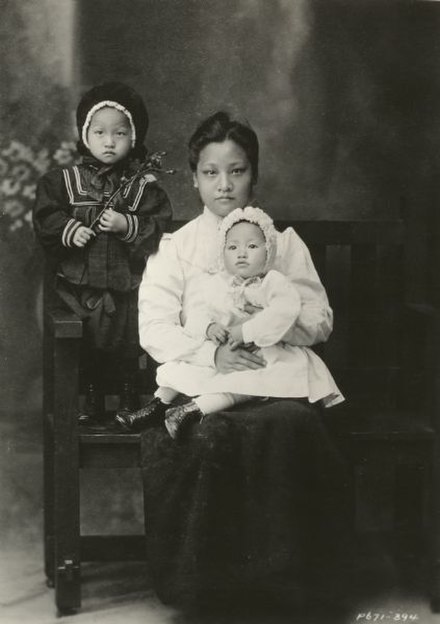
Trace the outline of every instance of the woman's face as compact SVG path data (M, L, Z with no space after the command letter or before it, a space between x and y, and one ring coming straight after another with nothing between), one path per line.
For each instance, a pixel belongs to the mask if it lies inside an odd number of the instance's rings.
M201 150L196 170L193 175L194 185L198 190L202 201L210 211L220 217L224 217L237 208L242 208L246 206L251 197L252 189L252 169L245 151L234 141L228 139L222 142L213 142L208 144Z

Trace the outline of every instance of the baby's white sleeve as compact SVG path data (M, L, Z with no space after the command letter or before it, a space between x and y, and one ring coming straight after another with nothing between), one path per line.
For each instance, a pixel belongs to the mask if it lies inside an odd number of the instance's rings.
M270 346L279 342L298 317L301 309L301 299L298 290L286 277L277 271L272 270L265 276L262 286L264 297L264 309L256 314L242 325L243 336L244 342L251 342L261 347Z

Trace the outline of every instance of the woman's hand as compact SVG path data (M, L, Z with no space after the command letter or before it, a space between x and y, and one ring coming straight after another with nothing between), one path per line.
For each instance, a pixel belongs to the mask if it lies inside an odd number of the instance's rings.
M128 227L126 218L122 214L111 209L106 209L101 216L99 222L99 229L104 232L109 232L117 234L126 234Z
M232 348L230 344L226 344L218 347L215 354L215 365L218 372L223 373L228 373L236 371L255 370L265 367L266 363L262 357L248 350L241 347L237 348Z
M229 328L229 334L228 343L234 351L237 347L243 344L243 338L242 325L240 324Z
M73 240L72 241L74 246L82 248L90 241L90 239L96 236L95 232L91 229L85 226L78 227L73 236Z

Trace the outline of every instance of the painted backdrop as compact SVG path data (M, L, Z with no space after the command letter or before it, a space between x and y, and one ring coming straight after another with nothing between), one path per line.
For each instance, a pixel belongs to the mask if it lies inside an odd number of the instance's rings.
M436 299L438 255L437 178L440 138L440 67L439 63L440 3L399 0L224 0L24 0L1 0L0 47L2 53L0 107L0 416L15 429L40 430L41 374L41 323L39 318L42 259L34 240L29 218L36 178L52 164L71 158L75 103L81 92L96 82L111 79L126 81L139 89L147 102L151 120L149 147L168 151L167 165L177 168L180 173L163 181L173 201L176 218L191 218L200 209L186 167L186 143L196 124L207 115L223 107L251 121L261 140L261 177L257 188L261 204L277 218L332 219L386 219L398 216L404 207L412 222L415 254L412 262L415 291L428 287ZM20 482L20 491L28 487L33 513L41 504L31 475L26 482ZM131 502L113 502L125 508L126 522L132 526ZM13 522L15 505L13 496L4 507Z

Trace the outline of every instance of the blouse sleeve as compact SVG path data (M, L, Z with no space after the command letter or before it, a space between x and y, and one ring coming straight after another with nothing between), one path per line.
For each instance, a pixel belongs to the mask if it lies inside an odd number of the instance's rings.
M301 307L301 300L298 291L293 284L288 281L285 276L276 271L269 271L263 284L266 305L262 311L256 314L242 325L244 343L251 342L261 347L271 346L279 342L298 317Z
M169 235L165 235L159 247L159 251L148 259L139 291L139 330L141 347L160 363L175 360L179 360L202 366L213 366L216 345L202 337L197 339L185 332L181 322L181 313L184 287L185 283L182 269L173 240Z
M184 332L192 337L207 340L206 333L209 325L216 320L210 309L209 304L212 299L216 294L216 287L220 286L216 275L206 274L202 274L197 281L197 289L204 294L203 298L197 306L189 312L184 327Z
M333 326L333 313L328 301L327 295L314 266L309 250L305 244L292 228L289 228L279 235L278 244L277 268L294 284L301 298L301 309L295 322L282 339L290 344L296 346L308 346L326 341L331 333Z
M66 248L71 246L74 233L81 223L70 216L69 205L62 169L54 169L43 176L39 181L36 191L36 197L33 209L33 219L34 229L37 237L46 252L55 256L60 256Z

